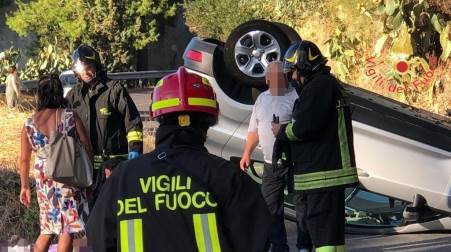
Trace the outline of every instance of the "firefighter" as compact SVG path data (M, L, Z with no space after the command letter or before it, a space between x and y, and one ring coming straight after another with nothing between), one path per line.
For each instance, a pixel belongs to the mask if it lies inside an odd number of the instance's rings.
M283 125L273 123L272 129L277 139L285 140L290 142L294 167L294 188L297 192L296 203L297 207L304 208L305 222L308 231L316 251L344 251L345 238L344 233L345 209L344 188L357 185L358 181L354 157L353 138L350 109L343 89L338 80L330 73L330 69L326 64L327 60L321 53L318 47L310 41L303 41L292 44L284 56L284 66L293 72L293 79L299 82L303 87L293 112L293 122Z
M143 152L143 136L142 129L143 127L140 115L132 99L126 89L119 82L108 79L104 68L101 62L98 52L91 47L86 45L80 45L73 53L72 57L73 63L73 71L79 82L66 96L70 107L75 110L80 117L87 132L90 137L93 147L95 175L96 175L101 163L112 158L132 159L138 157Z
M208 128L218 121L218 105L212 88L207 80L180 67L176 73L168 75L158 82L154 90L150 113L160 124L156 134L156 148L153 152L146 154L139 158L121 163L107 180L92 212L87 227L88 242L94 251L159 251L163 252L172 251L263 251L269 230L269 214L257 184L228 161L208 153L204 146Z

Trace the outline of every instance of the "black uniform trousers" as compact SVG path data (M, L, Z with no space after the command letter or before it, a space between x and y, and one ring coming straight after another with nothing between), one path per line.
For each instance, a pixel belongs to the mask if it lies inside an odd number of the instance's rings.
M303 231L309 234L316 249L325 246L336 246L345 244L345 235L344 231L345 227L345 212L344 189L335 189L330 191L314 192L297 192L295 196L297 219L298 223L303 223L300 227L301 229L307 227Z

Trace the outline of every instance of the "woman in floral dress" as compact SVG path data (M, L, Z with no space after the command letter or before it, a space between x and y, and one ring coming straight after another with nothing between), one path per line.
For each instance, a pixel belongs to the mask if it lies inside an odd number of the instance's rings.
M90 155L91 153L91 146L83 125L75 113L65 109L66 102L63 96L63 88L58 75L52 74L41 78L38 85L37 96L37 111L25 123L21 137L21 145L20 170L21 183L20 202L28 208L31 204L31 193L28 180L31 155L33 150L36 155L35 162L33 167L40 215L40 234L35 243L34 251L47 251L55 235L58 235L58 251L72 251L72 243L75 235L83 235L85 231L85 224L83 220L87 218L88 208L85 190L60 183L45 178L44 170L47 163L48 149L48 142L50 134L56 130L62 131L64 126L71 137L78 137Z

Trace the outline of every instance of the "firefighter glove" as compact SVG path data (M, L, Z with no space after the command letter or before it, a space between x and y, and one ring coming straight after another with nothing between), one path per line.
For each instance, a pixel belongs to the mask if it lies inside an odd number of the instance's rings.
M142 154L137 151L130 151L128 154L128 160L130 160L138 157Z

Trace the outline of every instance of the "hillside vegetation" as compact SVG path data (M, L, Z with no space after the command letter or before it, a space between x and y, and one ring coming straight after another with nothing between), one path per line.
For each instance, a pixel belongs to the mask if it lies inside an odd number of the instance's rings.
M201 37L211 37L225 41L232 30L242 22L253 19L264 19L284 23L292 27L305 39L317 43L328 58L334 73L343 81L413 106L447 116L447 110L451 108L450 62L451 44L451 2L435 0L422 1L414 0L374 0L370 1L360 0L331 0L325 1L303 0L257 0L251 1L229 0L218 1L212 0L185 1L187 25Z

